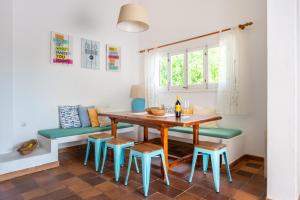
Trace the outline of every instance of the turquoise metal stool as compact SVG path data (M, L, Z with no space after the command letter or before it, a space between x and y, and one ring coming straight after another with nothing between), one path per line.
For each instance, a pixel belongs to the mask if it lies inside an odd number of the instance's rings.
M134 141L132 140L115 138L113 139L108 141L104 144L103 155L103 160L101 169L100 173L102 174L103 172L106 159L107 155L107 149L109 148L113 149L114 155L114 167L115 179L117 183L119 181L120 173L120 167L124 165L124 156L125 150L126 148L134 146ZM137 173L139 173L139 171L136 159L135 160L135 164Z
M99 168L100 159L101 155L101 148L102 150L106 141L111 139L114 137L110 134L106 133L101 133L99 134L95 134L88 136L88 139L86 153L85 158L84 165L87 165L88 158L90 150L91 145L92 143L94 144L95 154L95 168L97 172Z
M198 155L202 155L203 161L203 169L205 175L208 167L209 157L211 157L213 175L216 192L219 192L220 180L220 155L223 155L224 157L226 168L228 181L232 183L232 178L230 172L228 160L228 155L226 145L218 143L203 141L204 142L199 142L199 144L195 145L193 156L192 167L190 176L189 181L191 184L193 176L196 163Z
M135 160L137 157L141 157L142 161L142 174L143 182L144 196L147 197L148 195L150 178L151 162L151 158L154 157L160 156L163 164L163 167L167 185L169 185L169 181L166 169L164 154L162 147L154 144L148 143L143 143L130 148L129 162L128 165L127 173L125 181L125 185L128 185L128 180L133 156Z

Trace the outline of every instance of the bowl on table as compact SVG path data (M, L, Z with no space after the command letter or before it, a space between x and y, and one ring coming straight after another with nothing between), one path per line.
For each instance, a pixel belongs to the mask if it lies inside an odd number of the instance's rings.
M149 107L151 108L147 108L146 111L149 115L160 116L164 116L165 114L165 110L164 108L156 107Z

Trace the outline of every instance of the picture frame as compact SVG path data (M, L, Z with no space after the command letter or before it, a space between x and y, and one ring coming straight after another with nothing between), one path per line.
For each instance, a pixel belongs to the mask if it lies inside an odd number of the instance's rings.
M67 34L60 33L52 31L51 33L51 37L50 44L51 42L50 59L50 63L53 64L57 64L72 65L73 63L73 37Z
M100 42L92 40L90 40L82 38L81 41L81 66L82 68L91 69L100 69Z
M121 71L121 48L117 46L113 45L106 44L106 70L108 71L117 72Z

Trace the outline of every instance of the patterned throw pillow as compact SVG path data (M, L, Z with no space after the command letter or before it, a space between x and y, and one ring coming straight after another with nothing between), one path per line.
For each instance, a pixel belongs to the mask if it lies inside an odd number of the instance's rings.
M59 106L58 108L59 112L59 116L60 124L61 128L76 128L81 127L81 125L78 112L78 107L80 106Z
M109 118L105 116L99 116L99 121L100 127L103 127L111 125L111 121L110 118Z
M96 109L94 108L89 108L88 111L89 116L92 128L93 127L99 127L100 125L98 118L98 113Z
M99 116L98 119L99 119L100 127L105 127L111 125L111 121L109 117L105 116ZM97 107L97 109L98 113L102 113L113 112L120 111L118 110L112 109L108 107Z

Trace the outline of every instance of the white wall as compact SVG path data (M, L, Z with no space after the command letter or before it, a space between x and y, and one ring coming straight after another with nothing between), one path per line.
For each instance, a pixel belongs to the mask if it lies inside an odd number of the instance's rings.
M229 0L225 1L213 0L208 1L204 0L194 0L178 1L166 0L162 1L158 0L142 0L141 2L145 5L149 14L150 22L150 30L141 34L140 41L140 49L148 48L175 41L215 31L250 21L254 21L254 25L248 28L245 33L247 38L249 50L249 60L251 83L251 101L250 114L245 116L224 116L220 126L231 128L238 128L242 129L245 136L245 152L252 155L265 156L265 149L266 115L267 87L266 83L267 71L267 65L266 58L267 54L266 45L266 0L253 0L249 1L243 0ZM191 104L208 105L215 105L216 92L200 92L198 93L185 93L179 94L182 98L189 99ZM165 104L173 104L178 93L160 94L161 102ZM194 42L186 45L201 44L206 38ZM176 49L180 45L173 47Z
M58 127L57 106L75 104L92 105L122 109L129 109L130 105L129 92L131 85L139 82L138 49L138 35L127 33L117 30L116 23L120 6L124 3L122 0L106 1L108 0L53 0L49 1L31 0L19 0L14 2L14 99L13 103L14 109L14 144L36 137L37 130L42 129ZM76 63L72 66L54 65L50 64L50 31L55 31L72 35L74 40L74 61ZM89 70L80 68L80 37L101 41L101 65L100 70ZM119 45L122 49L122 67L121 72L114 73L105 71L105 44Z
M13 12L13 4L11 0L4 0L0 2L0 45L0 95L0 111L1 109L0 118L0 153L6 152L12 142L11 134L12 132L12 123L13 119L12 100L13 90L12 92L13 84L13 71L12 64L13 66L12 36L13 26L12 28Z
M268 3L268 174L267 197L276 200L294 200L298 199L299 191L299 168L300 168L298 160L300 155L297 151L299 147L298 139L299 135L299 102L300 98L299 85L299 46L299 10L297 10L297 0L286 1L284 0L269 0Z

